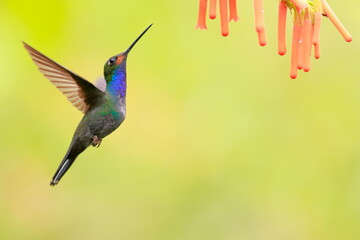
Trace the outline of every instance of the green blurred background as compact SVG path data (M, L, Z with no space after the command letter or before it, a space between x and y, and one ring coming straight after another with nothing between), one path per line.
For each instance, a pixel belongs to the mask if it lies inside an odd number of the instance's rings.
M266 47L258 47L253 21L252 1L238 1L240 22L230 24L230 36L225 38L220 35L219 19L208 21L208 31L194 30L198 8L198 1L144 1L84 1L57 0L51 1L2 1L0 5L0 88L1 156L0 165L0 239L114 239L137 240L221 240L252 239L256 240L339 239L360 239L360 91L359 42L360 2L328 0L355 40L347 44L330 22L324 18L321 33L321 60L313 60L310 74L301 72L295 81L289 78L290 55L277 56L277 1L264 1L268 43ZM22 40L87 79L93 80L102 75L103 65L108 58L123 51L151 23L155 24L133 50L128 60L128 78L127 119L117 131L105 139L100 148L90 148L82 154L57 187L51 189L49 182L66 151L74 130L82 116L39 72L22 46ZM287 37L290 44L290 18Z

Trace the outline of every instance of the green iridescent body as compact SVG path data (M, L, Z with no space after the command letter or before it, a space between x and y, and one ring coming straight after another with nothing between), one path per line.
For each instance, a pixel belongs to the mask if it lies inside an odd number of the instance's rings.
M77 149L82 152L84 150L93 143L93 140L95 136L99 139L102 139L111 133L118 128L125 119L126 111L125 98L118 101L112 96L107 93L104 97L104 102L100 103L99 106L95 106L89 109L80 122L74 134L73 139L71 143L71 147L73 151ZM75 141L79 145L74 145Z

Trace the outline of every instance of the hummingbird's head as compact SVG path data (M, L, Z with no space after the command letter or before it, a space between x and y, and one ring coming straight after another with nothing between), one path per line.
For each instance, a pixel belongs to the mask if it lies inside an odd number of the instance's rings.
M127 50L119 54L112 57L105 63L104 68L104 75L106 82L107 82L111 81L113 76L116 75L120 74L122 75L126 73L126 62L128 54L134 46L138 41L152 25L153 24L151 24L144 30L130 46Z
M127 54L123 54L126 52L119 54L112 57L105 63L104 68L104 76L107 82L110 81L111 81L113 75L115 75L120 71L125 71L126 69L126 64Z

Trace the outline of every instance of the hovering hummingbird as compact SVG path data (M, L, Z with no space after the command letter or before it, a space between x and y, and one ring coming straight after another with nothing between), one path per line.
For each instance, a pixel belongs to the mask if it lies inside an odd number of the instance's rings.
M126 62L128 54L138 41L152 25L151 23L130 46L127 50L110 58L104 65L104 75L106 83L106 88L104 92L83 78L69 70L47 57L24 42L23 43L25 48L29 53L32 59L44 76L50 80L67 98L76 108L85 114L77 127L67 152L64 157L51 181L50 185L53 186L57 184L76 159L78 155L91 145L99 147L102 141L102 139L118 128L125 118L126 112Z

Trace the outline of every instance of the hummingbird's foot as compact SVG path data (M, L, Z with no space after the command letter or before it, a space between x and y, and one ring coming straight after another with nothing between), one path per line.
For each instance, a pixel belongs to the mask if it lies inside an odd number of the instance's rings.
M102 139L100 139L95 135L93 138L92 146L93 144L93 146L98 148L100 145L102 141Z

